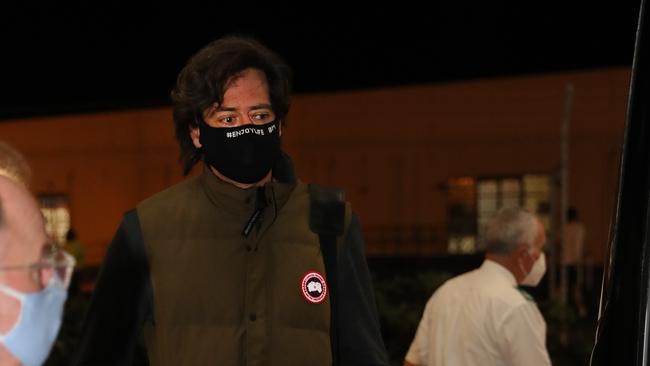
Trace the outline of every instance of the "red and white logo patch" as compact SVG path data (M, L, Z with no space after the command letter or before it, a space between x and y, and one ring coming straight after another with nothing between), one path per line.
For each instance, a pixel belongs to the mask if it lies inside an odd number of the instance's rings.
M327 284L324 277L319 273L314 271L310 271L302 277L301 286L302 293L304 297L308 302L316 304L323 302L326 297L328 289L327 288Z

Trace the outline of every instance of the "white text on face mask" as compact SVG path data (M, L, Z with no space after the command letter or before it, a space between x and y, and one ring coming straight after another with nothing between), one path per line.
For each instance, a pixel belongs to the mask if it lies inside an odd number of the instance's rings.
M245 128L239 131L227 132L225 137L230 138L235 138L243 135L250 134L254 134L262 136L266 135L264 129L258 128ZM277 127L274 125L267 127L267 131L269 134L275 131Z

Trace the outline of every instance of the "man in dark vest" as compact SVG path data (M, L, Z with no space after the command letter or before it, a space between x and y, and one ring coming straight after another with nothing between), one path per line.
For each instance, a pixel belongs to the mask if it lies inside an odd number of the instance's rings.
M270 365L388 365L380 332L374 298L365 258L359 221L337 191L304 184L295 178L289 158L280 149L280 138L290 102L289 68L278 56L254 40L241 37L226 37L210 43L191 58L179 76L172 94L175 126L185 173L202 160L205 164L203 174L180 183L140 203L135 209L126 213L105 258L86 319L78 365L132 365L141 348L151 365Z

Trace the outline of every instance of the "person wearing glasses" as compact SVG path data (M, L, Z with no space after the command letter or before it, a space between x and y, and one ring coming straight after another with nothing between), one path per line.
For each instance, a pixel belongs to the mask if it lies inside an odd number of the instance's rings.
M16 365L39 366L45 361L56 338L61 324L64 304L67 296L67 289L74 265L72 256L64 252L56 250L45 231L44 220L35 200L22 184L6 176L0 174L0 365Z
M203 172L143 201L126 214L104 260L82 333L80 365L130 365L139 344L144 344L150 365L274 366L279 365L388 365L368 271L364 256L360 224L346 201L325 199L327 190L314 190L295 178L290 160L281 149L280 139L289 107L289 68L275 53L250 38L228 36L212 42L192 57L182 71L172 92L174 122L185 173L202 161ZM315 212L320 219L310 219Z

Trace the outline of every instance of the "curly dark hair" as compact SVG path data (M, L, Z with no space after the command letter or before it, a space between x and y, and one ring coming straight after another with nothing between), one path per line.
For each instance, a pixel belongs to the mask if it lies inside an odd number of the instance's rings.
M210 43L190 58L178 76L176 84L171 93L176 138L180 147L180 160L183 165L183 171L186 176L192 168L202 158L202 152L194 146L190 136L190 128L197 128L197 117L201 118L203 111L214 103L221 104L226 90L233 77L237 77L244 70L250 68L258 69L265 74L268 84L270 101L276 117L283 125L290 106L290 95L291 71L289 67L278 55L252 38L241 36L226 36Z

